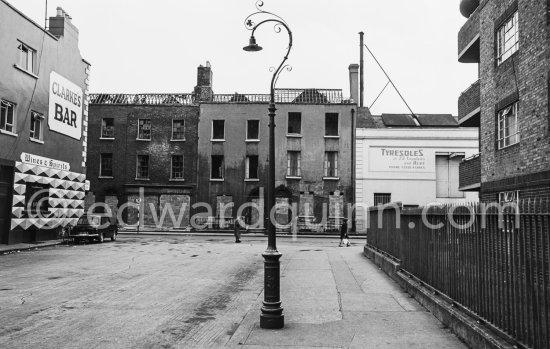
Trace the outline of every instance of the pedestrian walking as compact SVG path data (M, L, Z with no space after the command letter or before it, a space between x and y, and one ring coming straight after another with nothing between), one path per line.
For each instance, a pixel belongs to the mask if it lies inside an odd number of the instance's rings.
M349 240L348 233L347 219L344 219L340 229L340 241L339 246L340 248L343 244L347 246L350 246Z
M241 231L240 229L244 227L244 216L240 216L236 218L234 222L234 229L235 243L241 243L240 237L241 235Z
M292 218L291 223L291 233L294 239L295 238L296 238L298 234L298 217L296 216Z

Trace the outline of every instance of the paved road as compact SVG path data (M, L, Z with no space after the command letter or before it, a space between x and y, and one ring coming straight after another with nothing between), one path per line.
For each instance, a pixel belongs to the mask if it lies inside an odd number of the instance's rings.
M349 248L338 248L336 239L301 239L295 242L287 238L279 239L279 250L284 254L282 266L282 294L286 325L283 331L266 331L258 328L259 306L263 297L263 261L261 255L266 242L264 237L246 238L242 244L234 244L231 237L155 236L146 237L121 236L118 241L101 244L60 246L0 256L0 348L107 348L218 347L222 346L247 347L289 346L364 347L462 348L462 344L419 305L404 294L366 259L361 255L362 247L358 240ZM362 325L377 329L369 333Z

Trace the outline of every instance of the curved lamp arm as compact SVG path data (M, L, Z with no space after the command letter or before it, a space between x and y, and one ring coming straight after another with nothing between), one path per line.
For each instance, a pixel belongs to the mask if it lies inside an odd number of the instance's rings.
M271 101L274 102L275 86L282 70L285 68L289 71L292 69L290 65L285 65L292 47L293 40L292 37L292 33L289 27L283 19L279 16L261 9L263 5L263 1L259 0L256 4L258 11L248 16L245 20L245 27L249 30L251 30L250 44L242 49L246 51L258 51L262 49L261 47L257 45L254 35L257 29L263 24L272 22L275 23L273 28L276 33L280 33L282 31L281 26L288 32L289 42L285 56L277 68L271 67L269 71L273 71L273 76L272 76L270 92ZM274 18L270 18L263 20L256 24L251 19L257 15L266 15L276 17Z

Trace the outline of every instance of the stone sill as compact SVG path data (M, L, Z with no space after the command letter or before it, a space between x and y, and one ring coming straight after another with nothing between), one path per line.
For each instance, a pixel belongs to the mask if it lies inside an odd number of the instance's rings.
M3 134L15 137L18 137L18 134L8 131L1 129L0 128L0 133Z
M40 78L39 77L33 73L28 71L22 67L16 64L14 64L14 67L19 70L32 77L36 79Z

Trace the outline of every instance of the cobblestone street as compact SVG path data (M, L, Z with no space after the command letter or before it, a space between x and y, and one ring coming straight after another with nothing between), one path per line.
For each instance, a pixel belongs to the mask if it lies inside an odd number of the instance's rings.
M232 236L206 237L180 236L125 236L115 241L102 244L64 245L0 256L0 347L11 348L201 347L242 346L262 347L266 346L387 347L399 348L406 344L426 348L461 347L460 343L417 303L409 298L362 255L362 240L355 240L350 248L337 248L338 239L280 239L279 249L283 253L281 291L286 323L285 329L278 331L261 330L258 326L260 304L263 297L263 260L261 256L266 243L263 237L244 237L242 244L234 244ZM401 331L398 339L387 334L394 329ZM376 342L377 332L383 334L384 342ZM377 274L370 283L368 273Z

